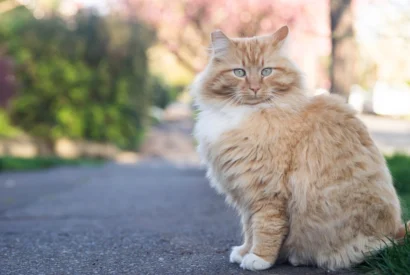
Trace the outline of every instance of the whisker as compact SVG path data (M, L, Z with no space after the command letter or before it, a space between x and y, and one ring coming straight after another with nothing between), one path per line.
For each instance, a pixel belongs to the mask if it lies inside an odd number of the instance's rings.
M235 104L237 100L236 95L235 93L231 93L231 96L223 102L223 108L226 107L231 104Z

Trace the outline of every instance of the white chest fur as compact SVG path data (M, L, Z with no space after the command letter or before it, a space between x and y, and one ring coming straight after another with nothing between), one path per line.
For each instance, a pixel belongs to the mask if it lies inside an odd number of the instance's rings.
M216 110L210 109L201 111L199 115L198 120L195 127L195 136L198 140L199 143L213 143L217 141L223 133L227 132L240 126L241 122L249 116L256 109L251 107L241 106L222 110Z
M209 146L217 142L223 134L240 126L242 121L246 119L252 112L257 109L245 106L240 106L238 107L224 108L223 110L209 109L202 110L199 114L197 124L196 122L194 133L198 143L197 150L203 164L208 165L207 153ZM211 171L207 172L211 174Z

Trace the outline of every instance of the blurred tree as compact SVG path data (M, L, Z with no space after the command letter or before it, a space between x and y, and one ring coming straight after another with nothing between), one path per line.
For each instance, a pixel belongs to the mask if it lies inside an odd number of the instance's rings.
M0 14L5 13L12 10L17 7L21 5L18 1L14 0L0 0Z
M353 21L352 0L345 0L343 1L330 1L330 17L332 38L331 36L332 46L330 71L331 83L331 93L335 93L340 95L347 99L349 95L351 86L354 84L355 71L355 67L354 65L356 57L356 44L354 34Z
M176 85L172 86L168 85L160 78L156 76L152 76L150 79L150 85L149 83L151 93L153 98L153 105L158 107L164 109L172 102L176 100L177 96L182 92L183 88L183 87Z
M291 0L285 1L243 0L239 1L233 0L225 1L211 0L193 0L189 1L183 0L168 1L162 0L155 1L147 0L123 0L119 1L111 0L124 4L119 12L131 16L138 16L157 30L159 41L173 53L184 66L193 72L197 72L203 68L207 58L207 48L209 41L210 32L216 29L221 29L231 36L252 36L264 33L272 33L283 24L288 24L292 31L292 38L298 42L295 54L299 55L301 63L316 68L314 63L318 55L326 54L328 48L329 28L327 23L328 1ZM305 41L302 52L300 48L301 41Z
M8 104L10 99L13 95L16 84L14 80L14 76L13 61L9 57L5 55L4 47L2 41L0 41L0 107L5 108ZM5 13L11 11L21 5L19 2L12 0L0 0L0 15ZM2 27L0 26L0 32ZM3 113L3 118L5 115Z
M100 17L88 11L79 12L70 25L60 18L53 16L38 20L25 10L19 9L0 19L0 40L6 41L7 53L15 59L18 79L21 87L12 107L11 116L13 121L30 134L45 138L68 137L114 143L123 148L135 149L141 137L151 98L147 85L147 60L145 52L152 39L152 35L141 24L127 22L115 16Z
M21 0L0 0L0 14L8 12L18 7L23 6L31 11L36 17L40 18L46 16L50 16L55 13L58 9L60 5L65 0L37 0L33 1Z
M154 106L156 106L163 109L172 101L170 100L174 100L176 98L170 98L172 97L171 92L171 88L167 85L160 79L157 77L152 77L151 80L150 87L152 91L153 101Z
M372 77L367 81L369 89L374 85L376 81L381 81L393 84L398 84L406 82L410 80L410 55L402 53L410 53L410 1L389 0L391 1L373 1L370 3L365 3L357 8L358 19L355 25L356 35L359 45L360 56L359 65L361 65L361 71L360 76L370 74Z
M2 55L1 51L1 47L0 49L0 107L4 108L8 106L10 100L14 94L16 86L13 64L11 58Z

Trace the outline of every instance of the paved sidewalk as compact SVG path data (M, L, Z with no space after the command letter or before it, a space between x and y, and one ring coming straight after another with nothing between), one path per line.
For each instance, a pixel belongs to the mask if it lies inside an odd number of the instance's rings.
M0 275L17 274L27 275L36 274L156 274L256 274L241 270L237 265L228 263L229 248L240 243L239 218L209 186L204 177L204 171L194 167L181 169L156 160L133 166L110 164L98 168L72 167L33 172L0 174ZM377 143L384 152L399 150L410 152L410 122L370 116L361 116ZM281 265L259 274L329 274L323 270L306 267L297 268L286 265ZM177 123L168 126L188 136L190 131L182 127L180 131ZM347 271L330 274L349 274ZM186 154L194 154L192 147Z
M100 168L61 168L38 172L0 174L0 275L19 274L25 275L36 274L151 274L155 275L170 274L256 274L241 270L237 265L228 263L229 248L240 243L239 219L234 212L225 205L222 197L216 195L204 178L204 171L194 168L181 170L164 163L156 162L137 166L122 166L110 164ZM329 274L323 270L305 267L298 268L282 265L260 274Z
M410 155L410 120L403 120L384 117L377 116L361 115L360 118L366 125L379 148L385 153L404 152Z

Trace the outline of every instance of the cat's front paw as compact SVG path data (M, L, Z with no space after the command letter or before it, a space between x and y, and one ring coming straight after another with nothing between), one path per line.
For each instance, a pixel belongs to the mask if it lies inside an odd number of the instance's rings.
M231 248L233 249L232 250L230 256L230 263L236 263L241 264L243 257L241 252L243 248L243 246L235 246Z
M254 271L263 270L270 268L273 264L270 263L258 256L252 253L249 253L243 257L240 267L244 269L250 270Z

